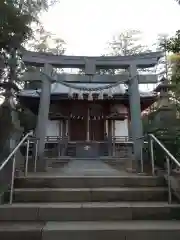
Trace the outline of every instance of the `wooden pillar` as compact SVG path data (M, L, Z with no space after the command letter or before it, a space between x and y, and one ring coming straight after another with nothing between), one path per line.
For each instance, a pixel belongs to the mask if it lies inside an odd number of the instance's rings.
M111 121L112 120L108 119L108 137L111 137L112 139L112 128Z
M62 137L64 138L66 135L66 120L64 118L62 121Z
M60 136L62 139L63 135L63 120L61 118L60 123Z
M128 137L131 141L132 135L131 126L131 122L130 109L128 109Z
M108 153L109 151L109 156L112 156L112 123L111 119L108 119L108 138L109 146Z
M61 121L63 120L59 119L59 133L58 146L58 157L62 156L61 155L61 146L62 140L61 142L62 138L62 134Z
M112 122L112 126L113 138L113 155L115 158L115 121L113 118Z
M108 137L108 120L105 119L105 130L104 131L107 135Z
M59 119L59 136L61 139L61 119Z
M61 126L61 130L63 143L61 152L61 156L64 156L65 155L66 147L67 141L66 143L67 138L65 137L67 137L66 130L66 122L67 120L66 119L62 119Z
M87 133L86 137L86 141L89 141L90 139L90 110L88 106L87 113L87 131L86 135Z
M70 126L70 118L68 116L68 119L66 121L66 135L68 138L69 141Z

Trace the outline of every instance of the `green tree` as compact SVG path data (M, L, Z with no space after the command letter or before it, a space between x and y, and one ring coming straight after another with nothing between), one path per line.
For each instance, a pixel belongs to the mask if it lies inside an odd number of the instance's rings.
M178 30L175 35L175 36L168 39L166 43L166 48L168 52L173 53L170 57L171 63L171 76L170 81L173 87L170 92L173 103L177 105L178 108L180 108L180 54L180 30Z
M46 31L42 25L41 27L36 30L36 33L34 37L28 43L26 47L29 50L41 53L50 53L56 55L62 55L64 54L66 49L66 45L65 41L61 38L56 37L55 35L50 32ZM39 81L35 81L37 82L26 82L26 83L25 87L29 89L37 89L41 88L41 82ZM28 67L27 71L28 70L35 70L36 72L36 67ZM57 70L58 72L62 72L62 69L54 69Z
M27 47L30 50L39 52L50 53L57 55L61 55L65 53L66 48L65 47L66 43L65 42L62 38L59 38L50 32L46 31L44 27L42 26L39 27L41 28L37 28L36 32L32 39L28 42Z
M180 51L180 31L177 31L174 37L168 38L161 38L159 42L159 49L166 51L168 60L166 63L166 70L167 74L165 76L166 78L164 82L165 86L169 85L168 91L168 95L164 93L162 93L161 97L158 99L156 109L153 113L148 116L148 121L149 125L146 125L147 131L153 132L163 143L172 154L178 159L180 154L179 148L180 144L180 127L179 123L180 103L180 59L179 55ZM162 167L164 166L165 159L162 151L160 151L159 147L155 145L155 152L156 164ZM169 56L171 56L170 64L168 64L169 60ZM164 105L163 103L166 97L166 103ZM168 103L167 101L168 97ZM147 118L146 121L147 124Z
M101 54L104 56L125 56L137 54L141 53L150 52L151 50L146 45L142 44L142 32L138 30L134 29L127 29L114 36L113 36L112 40L108 41L105 53ZM103 70L101 69L97 72L99 72L102 74L113 74L117 73L122 72L122 68L121 70L108 69L110 70ZM81 71L79 72L83 74L83 71Z
M108 44L108 55L112 55L116 56L117 55L124 56L138 54L144 52L148 52L150 51L147 46L143 45L142 42L142 32L138 30L134 30L129 29L131 30L126 30L113 37L112 42L111 40Z
M124 31L115 36L113 36L112 40L110 40L107 44L107 49L105 54L103 55L110 56L125 56L137 54L142 53L149 52L151 51L147 46L142 44L142 32L138 30L134 29L128 29ZM101 72L105 74L113 74L122 72L123 70L121 69L117 70L111 69L109 70L102 70Z
M12 111L11 101L14 95L14 91L18 90L21 82L22 64L20 56L20 52L21 46L29 40L33 36L34 32L34 26L40 24L40 13L47 10L51 4L55 3L57 1L43 0L1 0L0 3L0 68L0 94L3 94L5 96L5 100L4 104L0 108L0 125L1 129L7 129L3 134L3 131L0 132L0 146L2 150L5 141L12 136L14 130L15 130L12 115L16 111Z
M18 82L20 72L22 67L19 55L19 51L23 43L24 43L33 36L33 32L34 24L39 24L39 17L41 12L47 10L50 5L57 1L47 0L0 0L0 14L1 18L0 25L0 84L1 90L5 89L8 93L10 89L14 88L14 84Z

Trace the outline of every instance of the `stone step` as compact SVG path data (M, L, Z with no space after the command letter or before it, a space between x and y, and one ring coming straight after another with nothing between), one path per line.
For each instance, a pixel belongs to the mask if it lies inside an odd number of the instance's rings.
M180 238L180 221L120 221L112 222L114 221L94 222L57 222L35 223L18 222L18 223L9 222L7 223L0 223L0 239L5 240L12 240L16 239L19 240L23 239L30 240L60 240L58 239L65 240L71 239L76 240L84 239L82 240L101 240L99 239L107 240L111 239L116 240L146 240L159 239L170 240L168 239L179 240Z
M34 175L27 177L20 177L15 179L15 187L20 188L45 188L43 187L50 188L90 188L111 187L143 187L164 186L165 182L164 178L163 177L151 176L142 176L138 175L130 176L132 175L126 176L90 176L92 177L86 176L58 176L58 172L56 176L50 176L41 174L37 175L38 174Z
M3 240L42 240L42 231L45 225L44 223L32 222L0 222L0 239Z
M175 240L179 240L180 236L180 221L150 221L146 222L142 221L133 221L129 222L125 221L121 221L119 222L71 222L67 223L63 222L50 222L46 224L42 232L42 236L43 240L60 240L58 239L65 240L69 239L78 240L82 239L85 240L98 240L100 239L107 240L111 239L116 240L141 240L163 239L167 240L171 239Z
M59 160L55 159L57 160L51 159L53 160L49 159L46 161L46 166L49 167L56 168L60 167L58 168L62 167L66 166L65 165L69 163L69 160Z
M0 205L0 221L97 221L138 220L167 220L173 219L180 220L180 205L176 204L169 205L167 202L118 202L114 203L108 202L96 202L72 203L63 203L26 203L8 205L10 204Z
M109 201L164 201L167 197L167 188L163 187L154 187L144 188L139 188L58 188L36 188L14 189L14 201L17 202L82 202Z

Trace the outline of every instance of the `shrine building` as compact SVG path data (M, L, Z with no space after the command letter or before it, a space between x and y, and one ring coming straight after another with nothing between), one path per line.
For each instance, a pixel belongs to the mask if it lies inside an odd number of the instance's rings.
M129 99L128 94L123 84L119 86L115 87L110 90L103 90L103 92L92 92L80 91L72 88L70 93L70 88L59 83L53 83L51 87L51 92L49 116L46 132L46 136L55 136L59 137L68 136L69 141L103 141L108 136L113 136L119 138L120 141L127 141L131 136L129 125L131 118L130 119ZM36 115L38 115L38 111L40 98L39 90L23 90L19 96L21 103L28 108ZM152 93L146 92L140 92L141 108L141 112L147 108L156 100L156 96ZM90 83L89 86L95 88L101 87L107 84L100 84ZM85 85L87 88L87 84L80 84L76 83L75 86L79 86L83 87Z

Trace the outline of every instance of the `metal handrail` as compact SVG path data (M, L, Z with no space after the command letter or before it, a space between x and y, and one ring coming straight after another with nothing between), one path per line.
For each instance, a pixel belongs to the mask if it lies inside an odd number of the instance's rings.
M153 142L156 142L166 154L167 171L168 189L168 203L171 204L172 202L172 194L171 181L170 176L171 172L171 168L170 159L174 164L175 162L176 166L180 167L180 163L178 161L170 152L156 137L152 134L148 134L148 135L150 138L150 150L151 156L152 172L153 176L155 173L155 168L154 153Z
M13 157L12 168L11 182L10 187L10 197L9 202L11 205L13 200L14 184L15 173L16 163L16 154L19 149L27 139L26 161L25 166L25 175L27 175L28 165L29 151L30 139L27 138L31 136L32 136L32 132L30 132L26 134L14 149L4 161L0 166L0 173L4 168L7 164L8 164L12 157ZM37 154L37 143L36 145L36 149L35 162L35 166L34 168L36 168ZM35 170L37 169L33 169Z
M158 143L158 144L164 151L168 156L169 157L170 157L173 162L179 167L180 167L180 164L176 158L171 154L169 150L167 150L167 148L156 138L153 134L149 134L150 137L154 139L153 140L157 143Z
M9 155L3 163L2 163L0 167L0 171L3 169L12 157L17 151L25 141L31 134L32 133L27 133L24 137L14 149Z

